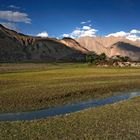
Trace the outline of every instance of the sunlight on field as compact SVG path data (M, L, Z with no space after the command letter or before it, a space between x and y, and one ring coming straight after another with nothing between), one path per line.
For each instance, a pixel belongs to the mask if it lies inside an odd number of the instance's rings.
M26 64L12 65L9 64L5 65L1 65L0 70L1 71L0 78L0 103L1 101L0 108L0 112L12 112L32 110L47 108L53 106L60 105L68 103L97 98L102 98L110 96L116 94L120 94L114 92L133 90L139 89L140 81L140 69L134 68L98 68L93 66L89 66L84 64L57 64L53 65L49 64L39 64L38 68L36 64ZM2 70L6 67L10 67L8 71Z

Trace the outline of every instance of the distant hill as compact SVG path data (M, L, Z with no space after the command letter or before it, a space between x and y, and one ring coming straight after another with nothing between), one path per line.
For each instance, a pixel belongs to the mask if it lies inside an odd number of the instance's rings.
M118 42L114 44L113 44L111 48L111 56L118 55L123 56L127 56L131 58L131 59L136 61L139 60L140 60L140 47L127 43L123 42Z
M118 37L84 37L80 38L76 39L76 40L80 45L84 47L90 51L93 51L97 53L98 54L104 53L109 57L115 56L118 55L123 56L127 56L131 58L132 60L136 61L140 61L140 42L132 41L124 38Z
M17 31L10 30L1 25L0 26L0 62L74 62L85 61L85 55L89 53L94 52L98 54L104 53L109 57L116 56L114 55L126 56L130 57L132 60L136 61L140 61L140 42L136 42L128 40L124 38L114 37L85 37L79 38L75 40L70 38L57 39L53 38L45 38L29 36L19 33L15 32Z

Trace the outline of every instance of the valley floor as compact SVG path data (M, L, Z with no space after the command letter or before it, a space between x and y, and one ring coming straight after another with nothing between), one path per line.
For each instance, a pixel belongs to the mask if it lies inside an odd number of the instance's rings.
M29 111L47 108L60 105L93 99L100 98L105 98L113 95L120 94L119 92L124 91L131 91L140 90L140 68L115 68L111 67L105 68L101 68L90 66L87 64L57 64L0 64L0 113L11 112L18 112ZM20 122L0 122L0 139L45 139L47 136L47 139L109 139L139 139L140 131L140 118L139 120L140 112L139 106L140 104L140 99L138 96L137 98L127 101L113 105L109 105L104 107L100 107L96 109L91 109L70 115L41 120Z

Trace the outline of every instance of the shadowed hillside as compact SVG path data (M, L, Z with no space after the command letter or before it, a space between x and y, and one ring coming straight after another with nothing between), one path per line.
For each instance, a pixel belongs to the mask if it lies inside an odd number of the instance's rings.
M85 60L84 59L84 52L81 52L80 50L73 48L70 47L60 41L56 39L46 38L35 37L29 36L24 35L11 30L7 29L1 25L0 26L0 62L29 62L27 61L42 62L42 61L49 62L56 61L61 62L81 61Z
M133 60L140 60L140 47L137 47L131 44L123 42L118 42L114 44L113 44L111 48L111 56L117 55L126 56L130 56L128 57L133 58Z

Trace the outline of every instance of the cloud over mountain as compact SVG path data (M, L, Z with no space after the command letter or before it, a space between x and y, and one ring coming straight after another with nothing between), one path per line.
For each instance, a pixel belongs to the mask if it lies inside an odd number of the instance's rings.
M12 22L20 22L30 24L31 22L31 20L28 16L28 14L19 12L17 11L18 12L10 11L0 11L0 19L3 20L9 21Z
M99 31L95 29L90 26L84 26L81 28L77 28L72 32L68 34L64 34L61 36L65 37L78 38L87 36L91 37L95 37L96 36L96 32Z
M43 38L48 37L48 33L47 32L43 32L36 35L39 37L45 37Z
M0 24L1 24L5 27L9 29L12 29L17 31L16 24L11 22L0 22Z
M121 32L112 33L106 36L107 37L112 37L110 36L119 37L123 37L130 40L135 41L140 41L140 30L132 29L134 30L132 30L128 32L120 31Z

